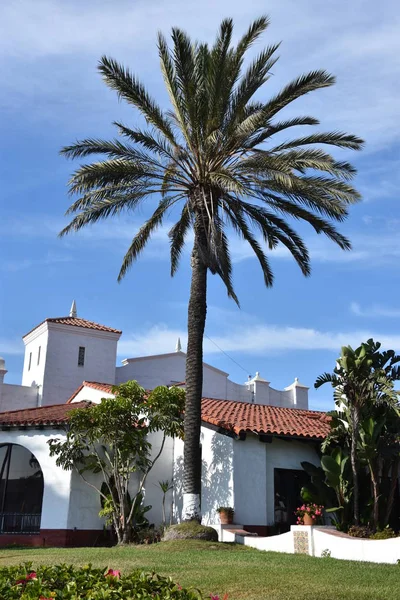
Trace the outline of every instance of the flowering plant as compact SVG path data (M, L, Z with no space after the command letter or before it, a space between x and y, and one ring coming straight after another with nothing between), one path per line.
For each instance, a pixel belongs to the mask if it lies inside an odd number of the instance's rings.
M323 514L324 506L310 503L311 504L303 504L302 506L298 507L294 514L297 516L297 525L301 525L304 524L304 515L309 515L316 524L321 518Z
M90 564L82 567L76 567L72 565L65 565L39 566L33 571L31 562L18 566L0 567L0 600L130 600L135 597L144 600L152 600L156 598L160 600L202 600L201 593L193 589L184 588L169 578L162 577L154 573L146 573L138 571L122 574L119 570L111 568L94 568Z

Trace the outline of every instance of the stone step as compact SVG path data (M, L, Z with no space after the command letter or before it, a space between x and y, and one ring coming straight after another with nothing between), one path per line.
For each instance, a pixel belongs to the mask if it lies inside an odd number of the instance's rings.
M227 528L224 530L236 535L243 536L241 537L247 536L258 537L258 534L253 532L246 531L245 529L240 528L230 527L229 529Z

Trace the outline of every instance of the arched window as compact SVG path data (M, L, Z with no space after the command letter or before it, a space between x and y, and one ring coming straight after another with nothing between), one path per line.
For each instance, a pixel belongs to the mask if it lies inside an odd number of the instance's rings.
M40 532L40 527L43 493L43 474L39 463L34 455L28 450L22 446L14 444L0 444L0 533L31 534Z

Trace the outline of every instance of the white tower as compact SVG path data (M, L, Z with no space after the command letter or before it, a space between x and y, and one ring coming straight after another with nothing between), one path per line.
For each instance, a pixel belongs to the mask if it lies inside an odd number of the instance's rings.
M122 331L77 317L76 301L73 301L69 315L64 317L48 318L23 337L25 348L25 356L22 381L23 386L39 386L40 404L45 405L64 403L84 380L115 384L117 343Z

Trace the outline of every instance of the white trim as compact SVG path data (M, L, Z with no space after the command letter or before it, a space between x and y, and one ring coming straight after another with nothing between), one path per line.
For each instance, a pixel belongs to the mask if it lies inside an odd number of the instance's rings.
M121 335L121 334L113 332L109 332L80 326L64 324L49 322L48 327L49 331L59 331L72 334L81 335L100 338L118 341Z
M121 333L107 331L81 326L61 323L57 323L49 321L45 321L33 330L24 336L22 338L25 345L26 345L38 337L46 331L55 331L68 332L74 334L94 336L100 338L112 339L118 341L121 336Z

